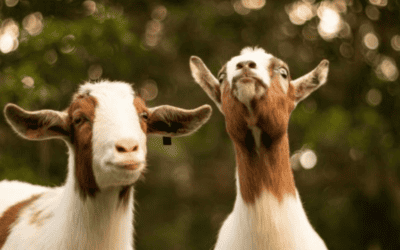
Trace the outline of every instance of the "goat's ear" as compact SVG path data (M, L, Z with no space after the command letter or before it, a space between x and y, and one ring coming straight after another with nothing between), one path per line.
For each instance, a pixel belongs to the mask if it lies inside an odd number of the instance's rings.
M163 105L149 109L149 116L147 122L147 134L156 134L164 136L183 136L188 135L194 132L199 129L202 125L206 123L210 117L212 112L212 108L208 105L204 105L195 109L191 110L187 110L167 105Z
M221 93L220 86L218 81L206 66L202 60L198 57L194 56L191 56L190 61L190 67L192 75L197 83L200 85L210 98L214 101L218 108L222 111L221 106Z
M329 61L327 60L322 60L320 64L313 70L307 74L297 79L292 81L291 83L294 87L295 91L295 101L296 105L310 94L321 86L326 82L328 74L329 66Z
M7 121L16 133L22 137L29 140L44 140L54 138L66 138L69 134L69 127L67 124L67 119L68 115L66 113L57 111L50 110L32 111L27 111L16 105L10 103L5 106L4 110L4 114Z

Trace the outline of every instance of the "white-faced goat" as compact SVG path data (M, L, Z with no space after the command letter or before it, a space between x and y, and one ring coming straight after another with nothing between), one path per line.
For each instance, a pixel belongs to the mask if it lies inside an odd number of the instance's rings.
M233 210L223 224L219 234L215 249L220 250L280 250L294 249L298 250L327 249L323 241L311 226L304 211L294 180L289 158L288 124L290 115L298 103L319 87L326 82L329 62L325 59L313 71L302 77L292 81L290 77L288 66L279 59L267 53L262 48L244 48L239 55L230 59L220 71L216 79L199 57L191 56L190 65L193 77L196 81L216 104L225 117L227 131L234 144L237 165L236 172L237 195Z
M14 104L5 105L4 113L7 121L20 137L30 140L42 140L56 138L64 140L68 146L69 151L67 180L63 186L54 188L44 187L21 182L4 180L0 182L0 250L56 250L70 249L75 250L123 250L133 249L133 216L134 192L133 185L143 173L146 166L146 135L155 134L166 136L183 136L194 132L209 119L212 107L205 105L193 110L185 110L167 105L151 108L146 107L143 100L137 96L130 85L125 83L104 81L97 83L87 83L80 86L79 91L75 94L69 107L64 111L43 110L32 112L26 111Z

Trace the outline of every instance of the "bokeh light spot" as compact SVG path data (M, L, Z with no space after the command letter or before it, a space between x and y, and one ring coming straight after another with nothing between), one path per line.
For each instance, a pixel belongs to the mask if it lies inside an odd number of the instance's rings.
M342 20L338 12L334 9L329 2L322 2L317 11L318 17L320 18L320 22L318 26L318 31L322 38L326 40L328 40L332 39L337 36L337 35L341 29Z
M156 20L151 20L153 21L149 21L146 26L146 32L150 33L151 34L156 34L160 32L161 32L161 31L163 27L162 23L161 22Z
M376 106L380 104L382 100L382 96L381 92L377 89L373 89L375 88L369 90L366 96L366 100L370 106Z
M141 92L141 97L147 101L150 101L156 98L158 94L158 90L157 83L153 80L149 80L151 79L144 81L140 94Z
M339 33L339 37L344 38L351 38L352 36L352 31L350 25L346 22L343 21L341 24L341 29Z
M370 5L369 5L365 8L365 12L368 18L375 21L379 19L380 15L380 13L377 7Z
M14 41L15 39L11 34L7 33L0 37L0 51L5 54L11 52L13 49L14 45Z
M266 1L264 0L241 0L242 5L246 8L249 9L261 9L266 3Z
M13 7L17 5L19 1L20 0L5 0L5 5L8 7Z
M379 78L383 80L390 81L396 81L398 78L399 74L398 69L396 65L396 63L393 58L387 57L382 57L381 60L376 69L376 73Z
M399 51L400 51L400 35L396 35L392 37L391 41L391 45L394 50Z
M301 2L303 1L298 1L289 6L286 7L286 11L289 16L290 21L294 24L299 25L301 25L315 16L315 11L313 10L313 6L309 3Z
M382 7L386 6L388 2L387 0L369 0L370 3L377 6Z
M377 37L374 33L371 32L365 35L363 40L364 44L368 49L373 50L377 49L379 45L379 41Z
M43 29L43 17L41 13L40 12L37 12L30 14L25 17L22 22L23 27L31 36L35 36L41 33Z
M45 62L46 62L51 65L55 64L58 59L58 57L57 53L54 49L50 49L52 50L48 50L44 55L44 58Z
M309 150L305 150L300 157L300 163L304 169L309 169L314 168L317 162L317 155L312 150L308 149Z
M233 4L234 9L238 14L242 15L246 15L250 13L250 10L246 8L242 5L241 1L235 1Z
M75 50L75 46L74 44L75 40L75 36L71 34L66 36L61 40L61 49L60 47L61 52L67 54L73 52Z
M163 25L160 21L156 20L152 20L148 22L146 26L145 38L145 42L148 46L153 47L157 45L160 41L160 39L161 33L163 29Z
M19 28L17 24L14 20L10 19L7 19L2 22L2 25L0 29L0 51L5 54L13 51L17 49L19 44L18 38L19 34Z
M160 21L164 20L166 17L168 12L166 7L161 5L157 5L153 10L151 14L152 19Z
M96 11L96 3L93 1L89 0L82 2L83 8L84 6L85 14L88 16L94 14Z
M97 79L101 78L103 71L103 70L102 66L98 64L93 64L95 65L91 65L88 70L88 74L89 78L93 80L97 80Z
M34 80L33 78L29 76L25 76L21 81L23 83L23 87L26 88L33 88L34 86Z

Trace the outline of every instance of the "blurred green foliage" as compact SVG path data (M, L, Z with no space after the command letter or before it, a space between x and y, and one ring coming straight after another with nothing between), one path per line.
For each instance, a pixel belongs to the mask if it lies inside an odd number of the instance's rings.
M289 130L290 144L293 152L305 147L313 150L318 158L317 165L311 169L298 168L294 171L297 185L310 221L331 249L400 249L400 97L399 69L400 61L400 2L396 0L269 1L231 0L173 1L115 0L93 1L71 0L0 0L0 107L11 101L29 110L66 108L77 86L87 80L95 81L101 78L131 82L140 94L152 93L155 99L148 98L148 106L169 104L187 108L193 108L211 101L191 78L188 62L191 55L200 56L214 73L231 57L237 55L243 46L259 46L289 63L292 78L297 78L314 68L325 57L331 62L328 84L300 103L292 115ZM210 249L214 244L220 225L232 209L235 196L234 170L235 164L232 145L225 131L223 118L214 105L214 113L209 123L192 136L174 139L171 146L163 146L159 138L149 138L148 171L144 181L138 184L136 190L136 249ZM66 148L61 141L27 142L17 137L5 123L4 117L0 115L0 179L16 179L44 185L57 186L63 183L66 173Z

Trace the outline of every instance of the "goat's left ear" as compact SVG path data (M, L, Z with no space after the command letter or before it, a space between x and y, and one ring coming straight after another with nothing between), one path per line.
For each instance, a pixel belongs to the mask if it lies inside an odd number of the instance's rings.
M147 134L156 134L164 136L185 136L190 134L198 130L201 126L207 122L211 115L212 109L210 105L204 105L195 109L191 110L187 110L167 105L163 105L149 109L149 116L147 122Z
M27 111L16 105L9 102L4 109L4 113L6 120L17 134L26 139L31 140L45 140L49 139L56 138L64 139L68 137L70 132L69 127L67 123L67 118L68 116L66 112L62 112L51 110Z
M328 74L329 66L329 61L327 60L322 60L320 64L313 70L307 74L291 82L295 90L295 101L296 105L310 94L321 86L326 82Z

